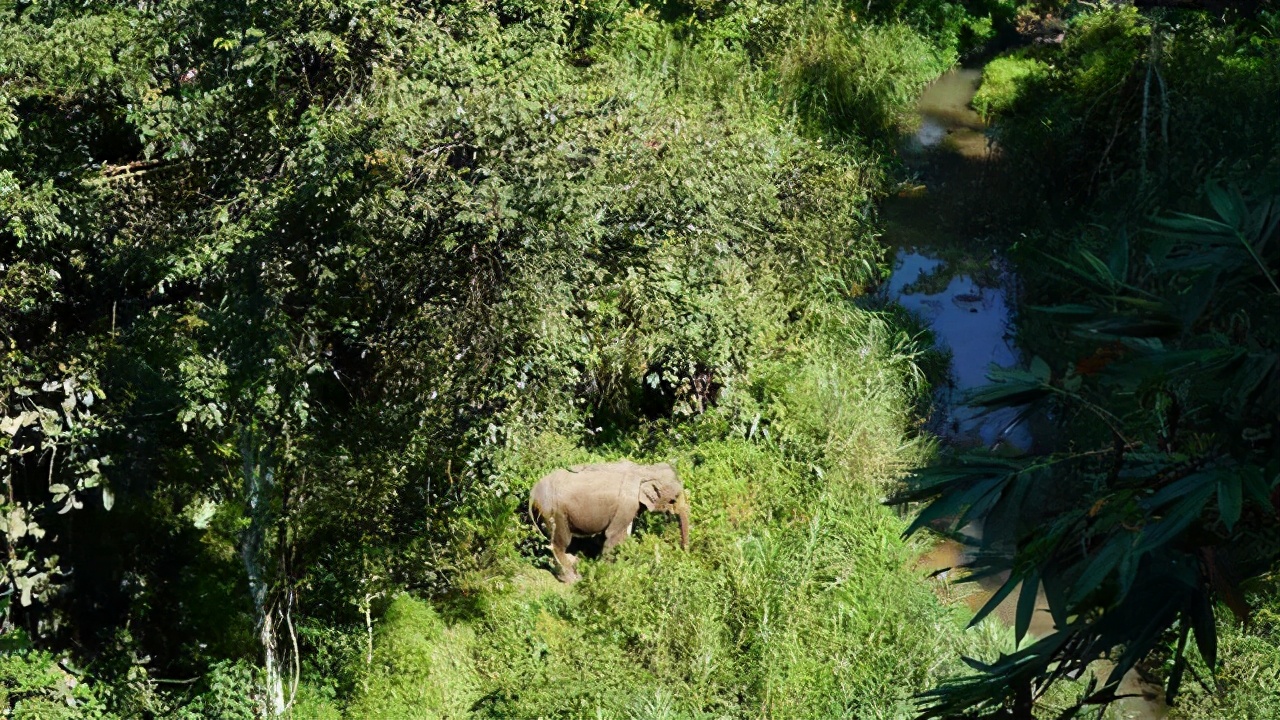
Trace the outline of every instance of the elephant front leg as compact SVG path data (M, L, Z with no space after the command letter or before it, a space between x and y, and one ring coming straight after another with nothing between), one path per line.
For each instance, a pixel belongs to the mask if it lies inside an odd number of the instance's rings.
M551 545L552 552L561 568L560 581L570 584L575 582L581 578L576 569L579 560L575 555L568 553L567 549L573 536L566 518L557 518L553 523Z
M605 540L603 548L603 554L610 554L615 547L629 537L632 529L633 519L618 518L605 530Z

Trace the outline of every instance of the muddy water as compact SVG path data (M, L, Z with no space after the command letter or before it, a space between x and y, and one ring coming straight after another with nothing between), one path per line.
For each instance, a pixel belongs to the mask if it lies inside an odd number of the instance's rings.
M899 153L910 178L882 208L886 240L895 251L893 270L883 292L917 314L932 328L938 345L952 354L951 381L937 392L930 428L951 445L1013 451L1030 449L1035 441L1031 428L1015 409L982 414L962 404L964 392L985 384L990 367L1018 367L1024 361L1013 342L1017 276L983 238L974 234L973 213L981 210L989 160L997 150L990 141L985 124L969 105L981 79L981 69L956 69L942 76L925 90L917 105L918 125L905 137ZM918 561L920 569L936 574L937 590L944 600L965 602L974 612L983 606L1008 577L992 577L978 583L957 585L957 570L969 560L969 551L985 530L975 523L962 530L969 542L941 541ZM1120 693L1143 696L1119 701L1111 708L1114 717L1149 720L1167 716L1159 691L1130 673L1121 684ZM1029 631L1040 638L1055 630L1042 592ZM1012 626L1019 592L1015 590L992 615ZM1094 670L1104 678L1110 669L1099 661Z

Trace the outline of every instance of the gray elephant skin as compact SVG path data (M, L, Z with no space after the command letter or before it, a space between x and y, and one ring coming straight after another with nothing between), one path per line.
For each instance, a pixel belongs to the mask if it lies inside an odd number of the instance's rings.
M635 518L642 507L647 511L674 514L679 518L682 547L687 550L689 539L689 506L683 487L671 464L639 465L626 460L612 463L584 465L554 471L540 479L531 490L528 508L530 516L550 540L551 550L561 570L559 577L563 582L571 583L581 578L576 569L578 558L566 551L572 538L605 534L604 550L605 554L629 536Z

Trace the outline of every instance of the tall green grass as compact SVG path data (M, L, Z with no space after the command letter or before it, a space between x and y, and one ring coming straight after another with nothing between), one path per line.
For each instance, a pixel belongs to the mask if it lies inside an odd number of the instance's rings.
M897 126L906 116L923 86L955 62L955 56L936 48L917 32L905 24L855 25L842 18L815 11L814 15L798 32L779 60L782 98L807 125L822 133L856 137L866 141L895 140Z

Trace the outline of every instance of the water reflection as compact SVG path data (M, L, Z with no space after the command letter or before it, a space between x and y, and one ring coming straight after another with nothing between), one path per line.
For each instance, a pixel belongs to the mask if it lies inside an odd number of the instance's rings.
M964 393L987 383L987 373L992 366L1010 368L1021 364L1020 355L1012 344L1011 305L1008 299L1007 286L982 287L967 274L952 275L943 290L932 293L918 289L926 286L930 277L946 272L945 261L922 252L902 249L898 253L885 291L904 307L917 313L933 330L938 346L952 353L951 384L938 392L938 407L945 420L934 428L945 438L955 444L1009 445L1021 449L1029 449L1032 439L1017 410L1006 408L991 412L982 412L964 404Z

